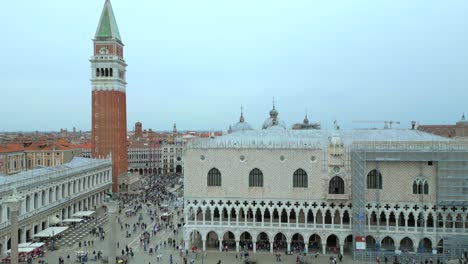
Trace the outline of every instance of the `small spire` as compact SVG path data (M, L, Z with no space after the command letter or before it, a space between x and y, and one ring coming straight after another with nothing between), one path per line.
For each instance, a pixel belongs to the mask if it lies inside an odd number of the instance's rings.
M334 129L336 130L340 130L340 127L337 120L334 120Z
M461 119L463 122L465 119L465 113L463 113Z
M305 112L305 117L303 123L305 124L309 124L309 122L307 114L307 108Z
M243 111L243 107L241 104L241 110L240 123L243 123L244 121Z
M96 31L95 38L98 39L115 39L119 41L122 41L118 28L111 4L109 0L106 0L104 4L103 10L99 21L98 27Z
M273 108L270 112L270 118L276 118L278 116L278 112L275 108L275 100L273 96Z

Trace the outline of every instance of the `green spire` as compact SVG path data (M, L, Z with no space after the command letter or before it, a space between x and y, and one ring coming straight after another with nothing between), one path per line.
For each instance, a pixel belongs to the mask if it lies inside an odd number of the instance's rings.
M95 36L96 39L103 38L112 38L122 42L118 28L112 8L110 1L111 0L106 0L104 6L99 23Z

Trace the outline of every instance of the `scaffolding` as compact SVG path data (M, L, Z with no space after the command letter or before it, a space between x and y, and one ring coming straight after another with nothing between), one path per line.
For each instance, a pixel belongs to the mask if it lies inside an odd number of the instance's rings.
M432 162L436 167L436 184L437 188L436 207L458 206L462 207L468 205L468 143L458 142L354 142L348 150L351 159L352 173L353 223L353 259L358 260L372 260L377 256L381 256L383 252L378 252L358 249L356 239L360 237L366 238L366 232L367 176L367 162L373 162L379 165L379 162ZM437 241L442 240L442 244L437 243L437 258L445 260L459 258L468 247L468 236L464 234L454 234L446 237L441 229L441 220L436 215L436 231ZM419 257L431 257L434 252L419 254ZM425 202L423 196L420 196L419 207L423 207ZM416 217L417 221L423 220L422 211ZM376 203L380 202L378 190ZM419 236L424 237L424 230Z

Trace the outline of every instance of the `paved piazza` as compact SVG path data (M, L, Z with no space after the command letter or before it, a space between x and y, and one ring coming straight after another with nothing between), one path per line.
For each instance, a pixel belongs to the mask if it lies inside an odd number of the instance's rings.
M129 263L170 263L170 255L173 256L173 263L184 263L184 260L176 249L168 245L164 246L156 253L150 255L149 250L145 251L140 241L140 237L144 230L151 231L156 222L151 220L151 216L146 211L153 210L158 206L142 204L142 210L138 211L135 215L127 217L125 212L130 206L127 205L118 216L124 226L126 222L130 226L129 230L132 231L133 224L138 222L140 215L140 211L143 218L141 222L148 224L146 229L138 228L136 232L132 232L130 237L126 237L126 232L125 227L122 231L118 226L116 235L119 246L117 250L117 255L121 256L121 251L127 245L133 249L134 256L129 258ZM97 252L101 249L106 256L109 241L106 237L102 242L98 237L91 235L87 235L81 239L82 244L79 248L78 241L69 246L65 245L54 251L47 250L45 256L34 260L33 263L39 263L38 261L43 260L49 263L57 263L60 256L64 258L65 263L78 263L76 260L76 252L83 251L88 253L89 258L93 259L93 251ZM243 263L240 257L234 250L226 252L220 252L214 248L207 248L207 252L204 257L199 249L197 254L189 250L188 264L192 258L195 263L218 263L221 259L221 263ZM153 248L157 245L162 244L170 238L175 238L178 245L183 239L182 228L178 228L179 231L175 236L172 229L164 229L157 232L156 236L151 235L149 247ZM252 253L250 250L250 259L255 260L259 263L273 263L277 261L275 255L268 252L262 252ZM178 211L181 217L173 219L174 226L182 222L183 215L181 207L177 208L177 200L166 200L161 204L165 203L169 204L169 212L176 216ZM306 257L300 257L309 263L330 263L329 259L330 255L316 257L311 254ZM281 257L283 263L296 263L297 255L285 256L283 251ZM343 259L342 263L365 263L353 261L350 256L345 255ZM111 228L108 220L102 226L107 236ZM98 210L97 218L106 218L105 210ZM85 241L93 241L93 246L83 246ZM98 227L92 222L83 224L93 227ZM159 218L164 212L158 209L157 214ZM162 259L158 261L157 256L162 254ZM91 259L89 262L94 263ZM99 259L97 262L102 263Z

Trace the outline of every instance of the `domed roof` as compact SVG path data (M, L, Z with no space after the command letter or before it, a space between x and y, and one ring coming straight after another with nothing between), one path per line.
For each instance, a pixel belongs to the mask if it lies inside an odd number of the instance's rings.
M468 120L466 120L465 115L463 112L460 122L459 120L457 123L457 125L468 125Z
M239 122L237 123L231 127L231 131L233 132L249 130L252 130L252 128L249 123L243 122Z
M278 115L278 111L275 109L275 105L273 103L273 108L270 112L269 111L270 117L277 117Z
M262 129L269 129L275 127L277 127L281 129L286 129L286 125L283 121L279 120L278 115L279 114L277 110L275 108L275 104L273 104L273 109L269 112L270 116L263 124Z
M232 126L231 128L231 132L243 131L248 130L252 130L252 127L246 122L245 121L243 114L243 109L241 106L241 115L239 119L239 122Z

